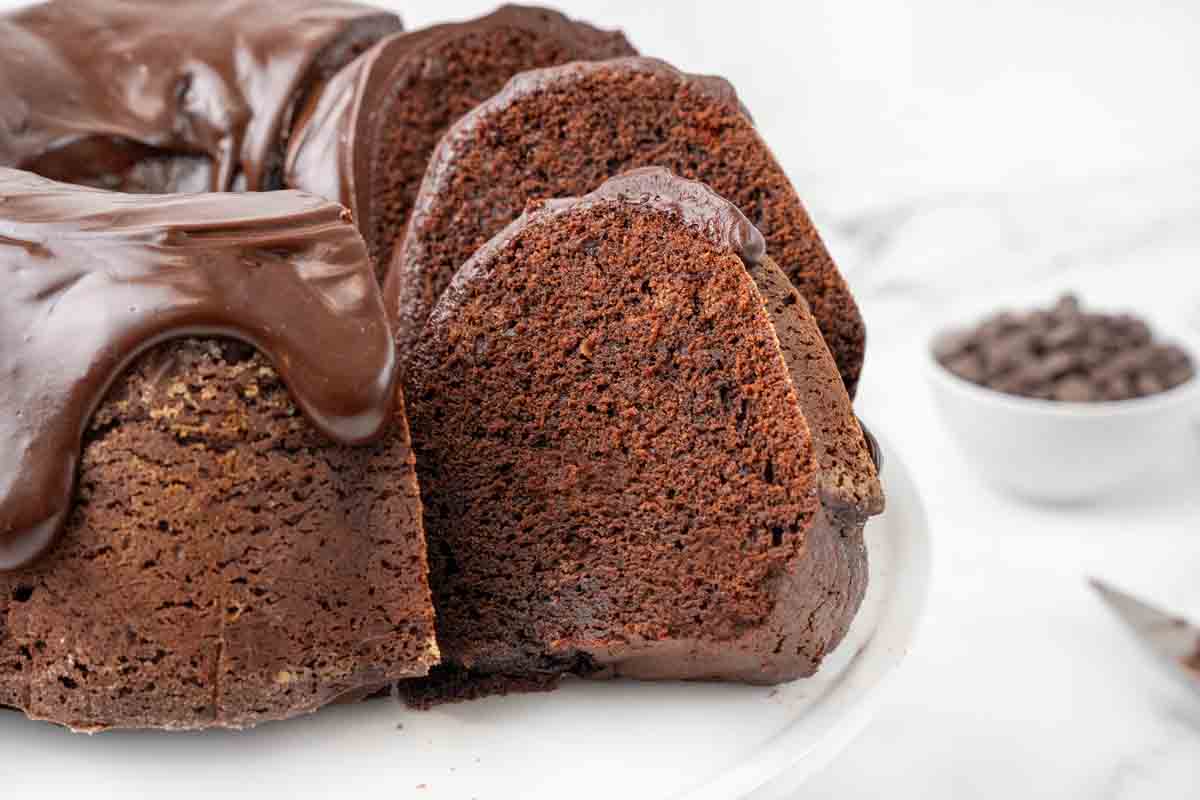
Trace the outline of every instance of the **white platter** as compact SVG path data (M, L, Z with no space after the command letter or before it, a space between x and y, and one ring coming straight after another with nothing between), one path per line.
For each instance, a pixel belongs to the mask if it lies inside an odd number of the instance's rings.
M552 694L496 698L416 713L387 700L329 709L311 717L240 733L109 733L88 738L7 713L0 716L0 797L64 798L289 798L423 798L452 800L567 797L616 799L765 800L783 797L846 746L868 721L881 689L911 645L928 589L930 562L926 517L911 481L895 450L883 440L888 511L867 525L872 577L864 606L845 641L814 678L771 689L745 686L574 681Z

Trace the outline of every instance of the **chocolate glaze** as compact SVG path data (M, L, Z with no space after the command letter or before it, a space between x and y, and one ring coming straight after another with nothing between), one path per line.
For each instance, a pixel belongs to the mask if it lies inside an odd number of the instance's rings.
M356 190L357 178L354 167L353 154L356 146L353 122L359 102L359 87L362 75L367 73L380 51L380 45L376 45L311 93L304 106L298 112L285 157L283 179L285 185L336 200L350 209L361 230L368 230Z
M370 180L372 140L369 120L378 115L396 81L396 70L423 44L440 39L442 34L472 24L459 22L388 37L360 56L312 94L297 115L284 165L285 185L336 199L351 210L362 231L372 231Z
M0 168L0 406L6 413L0 417L0 571L22 567L52 544L69 510L83 428L111 383L134 357L166 339L189 335L225 335L250 343L271 358L302 411L319 430L338 441L351 445L372 440L384 430L394 402L396 371L390 331L364 244L341 206L304 193L210 194L146 197L54 183L28 173Z
M277 188L284 140L295 104L309 83L322 80L378 39L401 28L397 16L369 6L337 0L296 0L284 7L260 0L177 0L166 7L156 0L55 0L0 17L0 165L19 167L56 179L128 191L162 192Z

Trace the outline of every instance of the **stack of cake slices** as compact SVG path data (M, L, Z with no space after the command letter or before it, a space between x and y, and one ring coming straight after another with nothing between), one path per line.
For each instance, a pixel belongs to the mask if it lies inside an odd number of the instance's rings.
M181 2L54 0L0 17L0 221L0 705L75 729L245 727L396 689L414 706L557 686L565 677L777 683L812 675L844 636L867 590L866 521L884 508L875 457L851 404L862 367L866 331L854 301L790 182L729 83L637 55L626 38L544 9L509 6L475 20L404 33L395 15L343 0Z

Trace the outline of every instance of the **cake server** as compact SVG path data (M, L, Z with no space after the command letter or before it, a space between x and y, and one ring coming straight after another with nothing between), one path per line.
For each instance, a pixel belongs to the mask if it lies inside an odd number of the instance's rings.
M1092 579L1090 583L1105 603L1132 631L1139 642L1177 679L1200 692L1200 627L1177 615L1173 615L1097 579Z

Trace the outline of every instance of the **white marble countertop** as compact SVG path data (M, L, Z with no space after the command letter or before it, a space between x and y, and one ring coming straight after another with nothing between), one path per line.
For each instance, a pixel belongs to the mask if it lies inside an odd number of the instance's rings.
M1200 110L1200 9L1188 2L1093 0L910 0L811 0L805 3L636 3L625 0L554 2L573 15L625 30L640 49L690 70L723 74L732 80L796 183L862 303L871 337L859 411L898 444L928 504L935 546L935 578L928 616L916 646L869 729L799 795L816 798L1148 798L1195 797L1200 786L1200 702L1160 676L1084 585L1095 574L1200 618L1200 437L1184 444L1155 477L1099 505L1070 508L1033 507L996 494L969 472L931 407L920 369L922 350L941 319L1009 303L1045 302L1061 289L1074 288L1095 304L1120 304L1200 332ZM487 11L487 0L442 0L436 3L394 2L410 28Z

